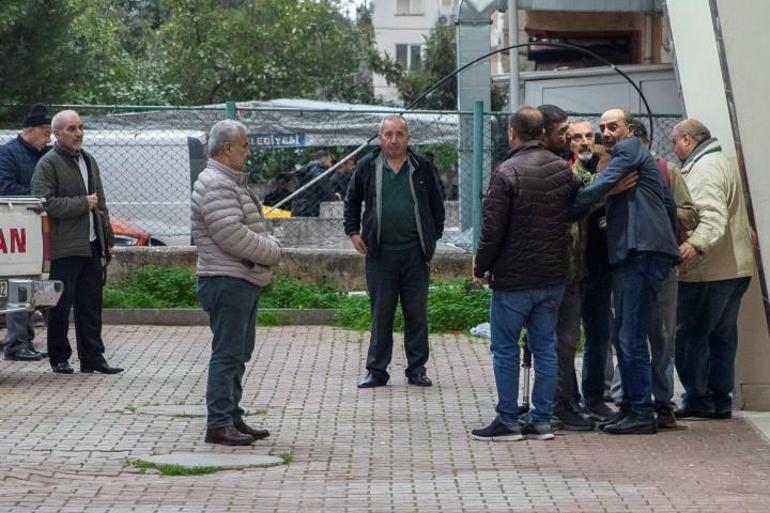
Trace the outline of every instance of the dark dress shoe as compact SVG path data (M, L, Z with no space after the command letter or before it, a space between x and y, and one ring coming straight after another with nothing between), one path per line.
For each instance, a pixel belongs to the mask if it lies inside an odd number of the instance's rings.
M619 435L644 434L653 434L657 433L657 425L654 417L647 418L638 416L633 414L629 414L618 421L604 426L603 430L605 433Z
M686 418L714 418L714 412L710 411L703 410L699 410L684 405L679 407L674 410L674 415L677 419Z
M408 383L417 386L428 387L432 386L432 382L425 373L420 373L408 377Z
M375 376L373 373L369 372L363 380L358 383L358 388L371 388L383 386L387 385L387 379L381 379Z
M65 374L74 374L74 369L68 364L70 363L66 362L51 363L52 371L56 373Z
M48 353L44 351L40 351L34 348L34 346L28 346L29 350L34 353L40 356L40 359L46 358L48 357Z
M245 434L236 429L233 425L214 428L207 428L205 436L205 442L208 443L237 446L248 445L254 442L255 438L249 434Z
M26 346L12 352L8 352L4 354L4 359L12 361L36 361L40 360L44 357L36 352L32 351Z
M110 366L105 362L98 363L94 364L88 364L81 362L80 367L80 372L83 373L94 373L94 372L106 374L116 374L121 372L125 369Z
M270 433L268 430L262 429L256 429L248 425L241 419L237 421L234 421L233 425L239 432L245 434L250 435L256 440L260 440L268 437Z

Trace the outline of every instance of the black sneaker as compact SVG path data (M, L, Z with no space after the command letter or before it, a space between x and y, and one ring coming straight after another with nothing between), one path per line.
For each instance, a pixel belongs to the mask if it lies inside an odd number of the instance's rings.
M526 424L523 429L523 433L530 439L545 440L554 439L554 431L550 422L540 422L535 424Z
M521 428L518 426L511 428L496 419L489 425L480 429L475 429L470 432L474 439L487 441L519 441L524 439Z
M676 419L674 413L673 409L669 407L661 407L656 410L656 423L658 428L669 429L673 429L677 427Z
M585 410L590 418L598 422L603 422L610 419L616 415L616 411L606 405L604 401L593 401L586 404Z
M625 406L621 405L620 409L610 418L605 421L598 423L598 428L603 431L606 426L619 422L629 414L629 410Z
M562 429L570 431L592 431L595 427L595 423L591 420L586 418L577 412L573 411L563 411L556 413L556 417L561 421L563 425Z
M654 417L647 418L638 416L633 414L627 414L620 421L606 425L603 429L604 432L609 434L618 435L647 434L653 434L657 433L657 425Z

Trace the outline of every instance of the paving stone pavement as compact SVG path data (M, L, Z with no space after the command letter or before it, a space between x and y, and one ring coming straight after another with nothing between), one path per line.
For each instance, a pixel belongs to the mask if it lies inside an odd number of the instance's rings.
M436 386L429 388L408 387L403 376L403 351L395 351L389 387L359 391L355 384L362 377L367 335L328 327L258 327L256 350L246 376L243 403L265 410L255 417L271 431L271 437L245 449L214 446L203 443L204 419L199 417L138 414L136 408L155 405L201 405L203 400L210 335L205 327L109 326L103 331L110 363L128 369L115 377L95 374L54 375L45 363L0 362L0 513L193 512L510 512L726 512L767 513L770 509L770 445L745 419L682 422L682 428L652 436L613 437L596 432L561 434L555 440L494 443L471 440L467 431L491 421L495 398L490 358L485 342L459 335L431 335L432 357L427 369ZM174 477L142 472L128 463L149 455L189 452L292 454L293 462L278 467L222 471L207 475ZM41 329L37 340L46 340Z

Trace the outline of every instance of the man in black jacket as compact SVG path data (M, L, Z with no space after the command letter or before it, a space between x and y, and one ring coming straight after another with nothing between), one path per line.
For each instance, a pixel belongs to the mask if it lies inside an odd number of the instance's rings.
M551 425L552 401L557 384L556 327L558 312L568 273L568 207L581 184L573 174L565 161L543 148L543 114L535 108L522 106L511 117L509 131L510 155L493 173L482 210L483 220L481 238L474 265L474 275L477 280L488 281L493 292L490 310L491 348L498 397L497 416L489 426L471 431L474 437L483 440L520 440L526 436L539 439L554 438ZM518 423L519 341L521 330L525 325L527 329L527 341L535 360L535 380L528 422L522 431Z
M366 277L372 315L371 335L366 366L368 373L357 387L369 388L387 385L389 378L387 369L392 356L393 337L392 333L396 304L400 297L404 318L404 342L408 364L405 372L409 384L430 387L432 383L426 374L425 365L429 356L427 317L427 301L429 277L429 263L434 253L437 240L442 237L445 212L434 168L430 162L409 149L409 133L406 120L400 115L388 115L383 120L379 131L380 148L360 161L349 185L344 206L344 229L358 252L366 257ZM362 218L362 202L366 205Z
M44 105L36 104L24 120L22 132L15 138L0 148L0 196L30 196L30 183L36 164L50 148L51 120ZM33 345L34 334L34 312L15 312L6 314L7 331L5 341L4 356L5 360L22 361L42 360L48 353L37 351Z

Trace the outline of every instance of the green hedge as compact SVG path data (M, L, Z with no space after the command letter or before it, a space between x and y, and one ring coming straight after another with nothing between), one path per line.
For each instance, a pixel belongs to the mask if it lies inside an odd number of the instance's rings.
M104 287L104 307L132 309L194 308L200 307L196 296L196 278L193 271L185 268L148 266L132 273L120 283ZM259 304L261 309L285 308L292 309L337 309L338 313L334 320L334 325L357 330L369 330L371 321L368 295L349 295L327 284L311 284L278 274L272 284L263 289ZM432 283L430 290L428 306L429 332L464 331L488 319L490 291L471 287L461 281ZM286 316L272 312L259 312L259 324L264 325L279 325L287 323ZM398 307L394 329L403 331L403 317Z

